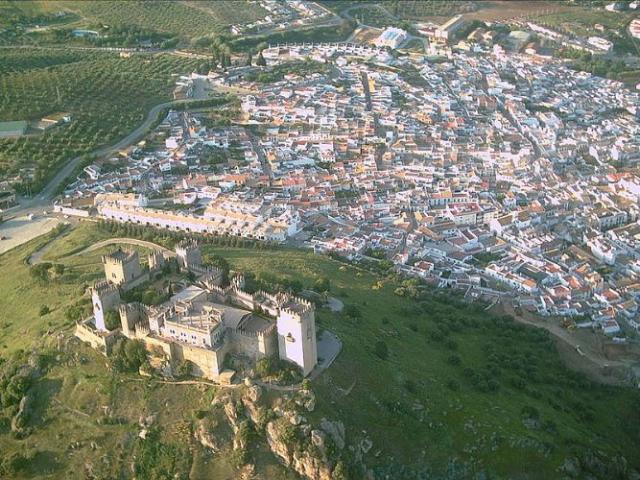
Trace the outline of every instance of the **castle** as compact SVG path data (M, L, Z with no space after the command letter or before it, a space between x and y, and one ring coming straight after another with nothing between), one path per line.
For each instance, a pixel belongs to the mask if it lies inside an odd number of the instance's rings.
M274 295L261 291L251 294L243 290L245 284L243 274L235 274L227 286L223 285L223 270L203 265L200 249L193 240L185 240L176 245L175 254L180 269L195 275L195 281L159 305L151 306L137 302L127 303L122 300L121 294L147 281L157 275L167 260L162 252L154 251L148 256L148 268L141 268L138 252L119 250L102 257L106 280L98 282L90 289L93 307L93 316L77 324L75 336L108 353L119 336L141 340L152 354L162 356L172 363L190 361L192 366L192 374L219 381L227 355L236 355L256 361L262 358L278 356L299 366L306 377L317 365L317 354L314 306L308 301L283 292ZM105 316L110 311L118 312L121 327L108 330Z

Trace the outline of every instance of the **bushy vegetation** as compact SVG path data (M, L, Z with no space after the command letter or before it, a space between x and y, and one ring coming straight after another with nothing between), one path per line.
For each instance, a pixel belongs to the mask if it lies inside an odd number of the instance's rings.
M139 340L130 340L126 338L120 338L113 347L110 356L112 364L115 370L119 372L137 372L140 367L147 361L147 354L143 342Z
M0 120L26 120L35 121L44 116L57 112L69 112L72 116L72 122L35 136L0 140L0 176L19 173L26 167L34 169L33 181L21 185L23 190L37 191L62 163L69 159L92 151L99 146L112 143L122 138L142 122L150 106L169 100L173 85L172 74L190 72L198 62L194 60L164 55L123 58L107 53L84 53L80 56L69 55L53 56L58 63L48 66L43 65L41 54L30 49L0 53L0 63L7 73L0 74ZM33 54L34 67L29 69L27 59Z
M199 35L205 35L226 29L230 24L254 21L268 13L255 3L223 0L214 1L165 2L160 9L157 2L145 0L127 1L125 6L122 2L113 0L71 1L56 2L57 11L71 11L83 19L86 26L103 25L119 28L127 26L167 33L187 38ZM16 11L14 21L33 24L38 22L37 10L30 12ZM41 2L33 2L35 7L49 7ZM49 13L46 18L54 18L53 14Z
M168 300L170 295L169 295L168 291L160 291L152 285L147 283L134 288L123 293L122 298L126 303L137 302L147 305L158 305Z
M290 383L301 380L301 373L299 369L296 365L274 357L267 357L262 359L261 359L256 363L255 372L258 377L267 380L273 380L277 382Z
M574 60L571 64L572 68L608 78L615 79L621 74L630 70L622 60L614 60L597 57L591 54L592 53L569 48L565 48L558 51L561 57Z
M153 427L147 434L144 439L138 438L135 442L135 462L133 467L136 478L143 478L165 480L185 479L189 478L190 456L188 450L188 445L169 442L161 438L160 433L157 428Z

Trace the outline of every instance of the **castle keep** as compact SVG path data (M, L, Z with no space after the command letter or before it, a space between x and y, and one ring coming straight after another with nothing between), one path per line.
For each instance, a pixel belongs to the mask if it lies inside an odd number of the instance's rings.
M227 355L235 355L255 361L267 357L278 357L298 365L306 377L317 365L317 354L314 306L309 302L286 293L270 294L261 291L253 294L244 291L244 276L236 273L227 286L222 285L224 275L221 269L204 266L198 245L192 241L182 241L175 247L179 268L197 275L197 280L160 305L152 306L136 302L128 303L122 301L120 294L146 281L164 265L165 257L159 250L151 253L148 260L148 269L141 269L138 252L119 250L103 257L106 280L97 283L91 288L93 316L77 325L76 336L107 353L120 335L142 341L148 350L155 354L159 352L171 362L191 361L193 374L214 380L219 379ZM121 326L109 332L105 322L105 314L111 310L118 311Z

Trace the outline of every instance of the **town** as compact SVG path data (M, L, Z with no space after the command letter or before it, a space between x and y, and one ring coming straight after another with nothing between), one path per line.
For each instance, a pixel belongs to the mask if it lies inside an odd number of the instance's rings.
M638 95L612 80L570 71L561 62L532 53L512 53L497 45L476 45L472 51L456 51L441 44L437 63L420 56L394 56L387 46L347 44L274 45L262 52L269 68L292 69L277 81L262 85L248 67L231 68L228 72L187 76L180 82L206 81L212 90L232 86L242 92L232 125L207 125L208 119L197 113L171 111L149 138L117 158L88 166L55 207L58 212L196 233L227 235L292 244L338 254L353 260L390 260L398 272L440 287L461 290L467 298L495 302L516 297L517 307L545 315L563 316L623 341L623 330L638 331L637 304L640 261L637 250L639 178L618 168L638 163ZM301 67L312 73L295 73Z
M223 0L194 2L38 0L0 2L0 402L0 478L277 479L339 480L380 479L582 478L638 480L640 472L640 364L640 1L471 0Z

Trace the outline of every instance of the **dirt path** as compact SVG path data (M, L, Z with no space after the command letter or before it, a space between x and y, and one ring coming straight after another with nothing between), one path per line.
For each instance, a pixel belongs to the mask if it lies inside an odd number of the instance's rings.
M98 242L82 250L71 255L73 257L82 255L89 252L97 250L110 245L119 244L125 244L134 245L156 250L159 250L168 256L176 256L175 252L157 244L147 241L130 238L120 237L118 238L113 238Z
M552 334L560 357L569 368L582 372L594 380L605 384L628 385L629 381L629 373L632 366L639 362L632 360L619 360L607 358L603 352L602 341L594 335L581 331L572 332L566 329L555 319L550 319L534 315L528 312L516 313L511 304L496 304L492 309L492 313L500 315L511 315L515 321L540 328L543 328Z

